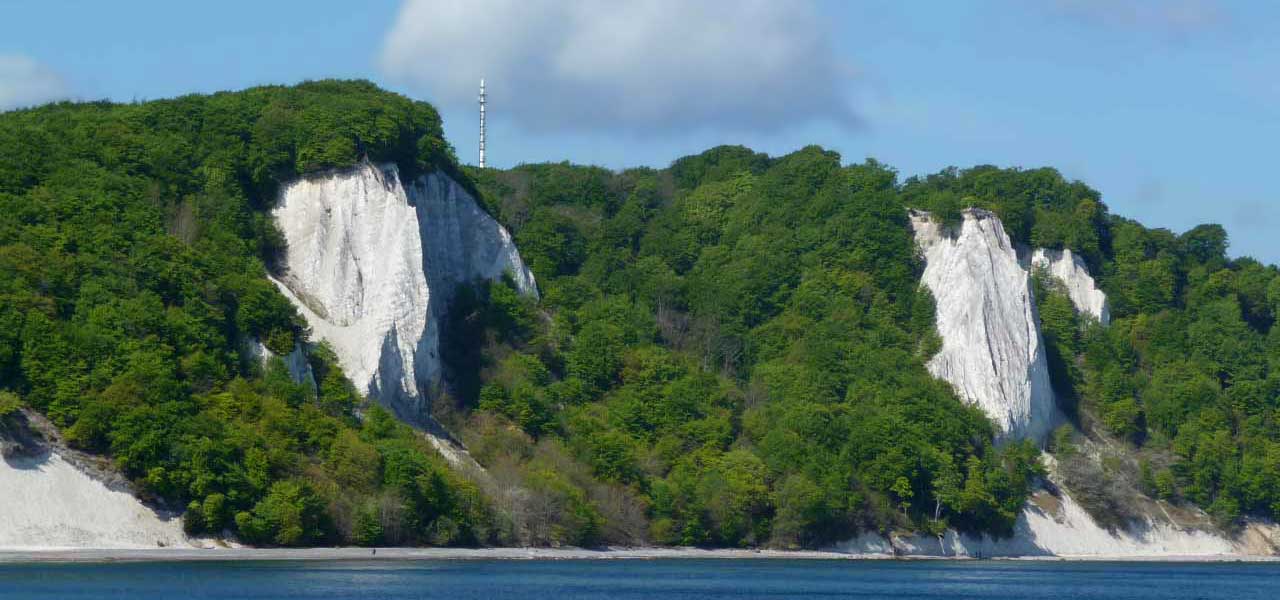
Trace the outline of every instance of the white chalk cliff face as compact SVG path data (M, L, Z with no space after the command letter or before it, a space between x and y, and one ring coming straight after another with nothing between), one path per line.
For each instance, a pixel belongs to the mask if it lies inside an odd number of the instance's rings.
M952 384L963 399L979 406L1003 429L1003 439L1043 439L1058 419L1029 279L1031 267L1044 268L1064 285L1076 309L1106 324L1110 317L1105 294L1098 289L1083 260L1068 250L1036 250L1021 260L998 218L986 211L970 209L957 231L945 231L925 213L912 212L911 223L927 264L922 280L936 298L937 327L944 346L928 365L934 375ZM1231 536L1174 522L1168 512L1158 507L1123 531L1109 531L1098 524L1059 483L1056 492L1037 490L1018 518L1011 538L963 535L951 530L940 538L918 535L885 537L868 532L836 548L855 553L937 556L1070 556L1110 558L1153 556L1231 556L1274 553L1280 527L1252 522L1240 535ZM1053 481L1053 460L1046 457Z
M458 284L510 274L521 292L536 294L534 278L521 259L508 232L489 216L462 187L442 173L427 174L405 185L395 165L363 164L348 170L296 181L285 186L273 215L288 243L282 276L275 282L299 308L317 338L330 342L345 372L362 392L393 410L402 419L420 425L429 418L428 396L441 384L440 324Z
M1162 501L1149 500L1135 505L1137 517L1123 529L1109 530L1101 525L1063 488L1053 457L1045 455L1043 459L1053 485L1034 492L1017 518L1011 535L1003 538L966 534L948 530L941 536L914 534L883 536L873 532L865 532L851 540L836 545L833 550L854 554L941 557L1021 557L1050 556L1101 559L1150 558L1159 557L1194 559L1222 557L1275 556L1280 543L1280 525L1250 520L1236 531L1225 533L1213 528L1209 516L1196 509L1165 507Z
M53 424L34 412L24 411L0 423L0 551L29 551L51 549L188 547L206 541L187 539L176 514L155 510L145 505L134 496L127 480L114 470L109 461L66 447Z
M1098 288L1083 260L1069 249L1057 250L1037 248L1029 261L1032 267L1046 269L1050 275L1062 282L1071 300L1079 313L1090 315L1104 325L1109 324L1110 316L1106 294Z
M913 212L910 220L927 265L921 280L936 298L936 325L942 340L942 348L927 365L932 374L952 384L962 399L983 409L1000 427L1002 439L1033 439L1041 442L1056 423L1058 413L1049 378L1048 367L1027 271L1021 265L1016 252L999 219L985 210L966 210L959 231L949 232L924 213Z
M78 469L56 451L33 457L0 458L0 549L117 548L151 548L189 545L178 517L163 517L144 505L128 491L112 489Z
M1098 525L1080 505L1065 493L1055 496L1040 490L1028 503L1016 521L1012 536L1005 538L961 534L949 529L942 537L912 535L889 538L873 533L866 533L836 546L834 550L857 554L944 557L1015 557L1048 556L1114 559L1149 557L1175 557L1194 558L1262 556L1275 554L1275 541L1280 538L1280 527L1262 523L1248 523L1237 535L1229 537L1207 530L1179 526L1162 519L1146 518L1125 530L1110 531Z

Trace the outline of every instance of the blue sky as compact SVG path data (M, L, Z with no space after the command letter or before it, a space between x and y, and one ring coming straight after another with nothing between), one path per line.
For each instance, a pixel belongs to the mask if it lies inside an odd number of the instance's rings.
M1052 166L1099 189L1113 212L1179 231L1203 222L1221 222L1231 234L1232 252L1280 263L1271 232L1280 226L1280 179L1271 177L1280 116L1280 3L1114 0L880 2L796 1L679 2L646 0L633 4L497 0L462 3L427 0L346 2L0 2L0 108L62 97L127 101L324 77L362 77L440 106L450 139L464 160L475 160L474 81L486 75L491 90L489 159L496 167L554 159L610 166L667 165L672 159L722 143L740 143L777 155L814 142L838 151L851 163L870 156L894 166L905 176L933 172L951 165Z

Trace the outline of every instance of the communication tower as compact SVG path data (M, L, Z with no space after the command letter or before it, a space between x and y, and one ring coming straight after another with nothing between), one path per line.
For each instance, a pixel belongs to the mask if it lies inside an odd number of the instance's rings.
M479 104L479 168L485 168L485 137L486 131L485 116L486 96L484 79L480 79Z

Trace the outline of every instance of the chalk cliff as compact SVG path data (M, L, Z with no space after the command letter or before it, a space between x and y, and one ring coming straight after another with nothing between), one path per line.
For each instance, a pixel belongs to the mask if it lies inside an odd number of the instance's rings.
M999 219L990 212L974 209L964 212L962 223L952 232L925 213L913 212L910 221L926 263L921 281L935 296L937 329L942 339L942 348L927 365L932 374L952 384L963 400L981 407L1000 427L1003 439L1043 439L1054 426L1058 413L1049 379L1047 362L1028 275Z
M298 180L285 186L273 215L288 243L283 271L275 283L298 306L316 337L330 342L344 370L361 391L394 411L401 419L418 424L429 423L429 398L441 384L440 325L458 284L510 275L521 292L536 294L535 282L506 230L479 207L467 191L443 173L429 173L406 183L394 165L365 164L351 169Z
M1280 542L1280 525L1250 520L1234 531L1224 532L1213 525L1211 517L1197 509L1146 498L1134 498L1131 508L1135 517L1127 526L1111 529L1099 525L1062 485L1057 462L1046 454L1043 459L1048 472L1049 485L1034 492L1017 519L1010 536L1001 538L947 531L941 536L910 534L884 536L869 532L836 546L836 550L855 554L951 557L1021 557L1050 556L1110 559L1168 557L1185 559L1219 557L1273 556Z
M186 538L177 515L161 513L145 505L134 496L127 481L115 471L107 460L70 449L61 443L55 428L40 416L28 411L25 415L10 419L10 424L0 423L0 550L27 550L89 548L128 548L189 547L197 541Z
M1237 535L1229 536L1211 530L1175 524L1166 519L1148 518L1133 524L1127 529L1110 531L1101 526L1067 493L1052 494L1042 489L1035 494L1019 516L1010 537L1002 538L964 534L949 529L941 538L923 535L888 536L866 533L836 546L835 550L855 554L944 557L1024 557L1047 556L1113 559L1156 557L1185 558L1264 556L1275 555L1280 529L1271 524L1252 522L1245 525Z
M927 264L921 281L935 294L937 327L944 346L927 366L934 375L952 384L963 400L978 405L1002 428L1004 439L1042 439L1057 423L1057 412L1029 279L1031 268L1042 268L1062 283L1077 310L1107 324L1110 316L1105 293L1099 290L1084 261L1069 250L1017 251L994 213L970 208L959 225L948 229L923 212L911 213L911 226ZM837 547L852 553L934 556L1038 556L1130 557L1151 556L1231 556L1273 553L1280 538L1280 528L1266 523L1250 523L1237 535L1227 536L1208 525L1209 519L1199 511L1183 509L1184 519L1176 521L1158 501L1144 500L1140 512L1145 515L1125 529L1111 531L1099 525L1059 483L1037 491L1018 517L1012 536L1001 539L948 532L940 538L920 535L884 536L868 533ZM1054 461L1046 455L1053 483Z
M1033 268L1042 268L1064 285L1068 295L1079 313L1089 315L1105 326L1110 323L1110 314L1106 294L1098 288L1084 261L1069 249L1056 250L1039 248L1031 255L1030 264Z

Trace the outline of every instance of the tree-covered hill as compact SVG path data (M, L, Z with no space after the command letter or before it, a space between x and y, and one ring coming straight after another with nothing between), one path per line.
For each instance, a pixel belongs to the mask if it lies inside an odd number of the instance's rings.
M619 173L565 164L524 165L507 171L471 171L493 212L509 225L546 294L538 307L513 308L508 290L489 290L491 303L466 324L490 323L490 344L457 371L480 374L460 394L461 406L479 410L477 440L493 430L492 416L517 424L526 436L485 457L540 469L537 448L554 447L588 464L595 477L628 486L649 518L650 536L659 543L812 545L846 536L858 528L1007 532L1037 470L1032 448L992 448L990 426L922 368L936 347L932 300L918 284L921 267L906 222L905 207L925 209L954 225L965 207L987 208L999 215L1015 242L1029 247L1070 248L1084 258L1110 298L1115 322L1107 329L1077 314L1061 287L1037 273L1038 302L1060 404L1074 424L1059 433L1053 448L1082 501L1106 523L1124 524L1126 499L1116 493L1129 482L1151 497L1200 505L1229 529L1243 516L1280 517L1280 390L1270 369L1280 354L1271 329L1280 295L1280 273L1249 258L1228 259L1225 231L1208 224L1178 235L1110 215L1098 192L1051 169L1019 170L982 166L898 182L892 169L873 161L843 166L835 154L812 147L775 159L738 147L722 147L675 161L668 170L634 169ZM1073 428L1127 449L1121 460L1081 467L1071 441Z
M1173 501L1188 501L1208 510L1219 524L1230 528L1243 516L1280 517L1280 330L1274 327L1280 300L1280 270L1247 257L1229 259L1227 234L1219 224L1201 225L1179 235L1109 214L1096 192L1077 182L1068 184L1053 170L1015 171L981 167L960 172L954 170L907 182L902 191L911 204L953 212L957 206L982 205L999 213L1015 239L1039 246L1072 248L1086 258L1111 303L1113 322L1106 328L1087 323L1072 311L1066 296L1049 284L1037 300L1061 402L1085 430L1122 441L1134 470L1119 466L1096 475L1096 489L1105 490L1127 477L1147 495Z
M930 376L923 365L937 348L931 296L919 284L920 264L894 171L873 161L843 166L837 155L812 146L776 160L741 148L725 147L676 161L670 169L613 172L564 164L526 165L505 172L471 171L493 212L509 223L545 294L540 306L511 306L509 289L488 289L490 304L460 326L490 325L489 346L454 371L481 374L459 393L462 407L518 424L524 441L477 453L484 462L526 464L526 479L540 477L539 449L549 447L586 463L595 477L628 489L646 516L651 540L664 544L812 546L843 539L859 530L958 529L1009 533L1038 468L1035 448L1026 443L992 447L992 425L978 409L962 405L948 385ZM494 429L491 419L474 419L477 441ZM475 340L477 331L463 331L451 339Z
M484 502L474 485L454 475L424 440L373 407L362 421L354 417L359 400L330 353L320 348L311 358L320 382L318 398L292 382L280 363L263 370L245 357L244 344L258 338L278 353L288 352L303 329L294 309L266 278L265 266L282 242L267 213L279 182L303 173L353 164L361 158L396 161L409 170L453 166L436 111L428 105L385 92L366 82L323 82L135 104L59 104L0 114L0 392L48 414L78 448L109 454L144 496L189 509L184 523L194 532L231 530L254 543L295 545L334 542L471 543L495 541Z
M774 158L739 147L718 147L659 169L610 170L566 164L523 165L509 170L459 168L431 107L359 82L327 81L136 104L56 104L0 116L0 405L24 404L51 416L75 446L110 455L146 496L188 509L191 531L232 531L254 543L593 544L605 542L784 547L817 546L869 530L1009 532L1042 467L1032 444L993 445L993 424L924 369L938 345L932 296L919 285L921 265L905 209L925 208L954 224L965 207L991 208L1019 244L1071 248L1082 255L1112 301L1114 322L1105 329L1079 317L1054 282L1038 277L1039 305L1056 389L1079 429L1120 445L1139 467L1133 477L1149 494L1206 507L1224 524L1280 512L1280 379L1270 371L1280 353L1271 331L1280 288L1276 268L1227 256L1223 229L1206 225L1178 235L1110 215L1097 192L1050 169L973 168L900 181L893 169L872 160L851 164L816 146ZM541 299L524 298L503 282L463 289L443 334L450 393L432 408L489 472L477 481L455 472L420 437L359 397L323 344L310 353L320 392L293 385L279 360L262 370L243 349L254 338L281 354L308 335L292 307L265 278L282 240L267 214L280 181L363 160L398 162L405 173L441 167L461 179L509 229L540 283ZM1128 477L1123 468L1105 465L1097 479ZM1065 457L1070 445L1065 433L1054 446Z

